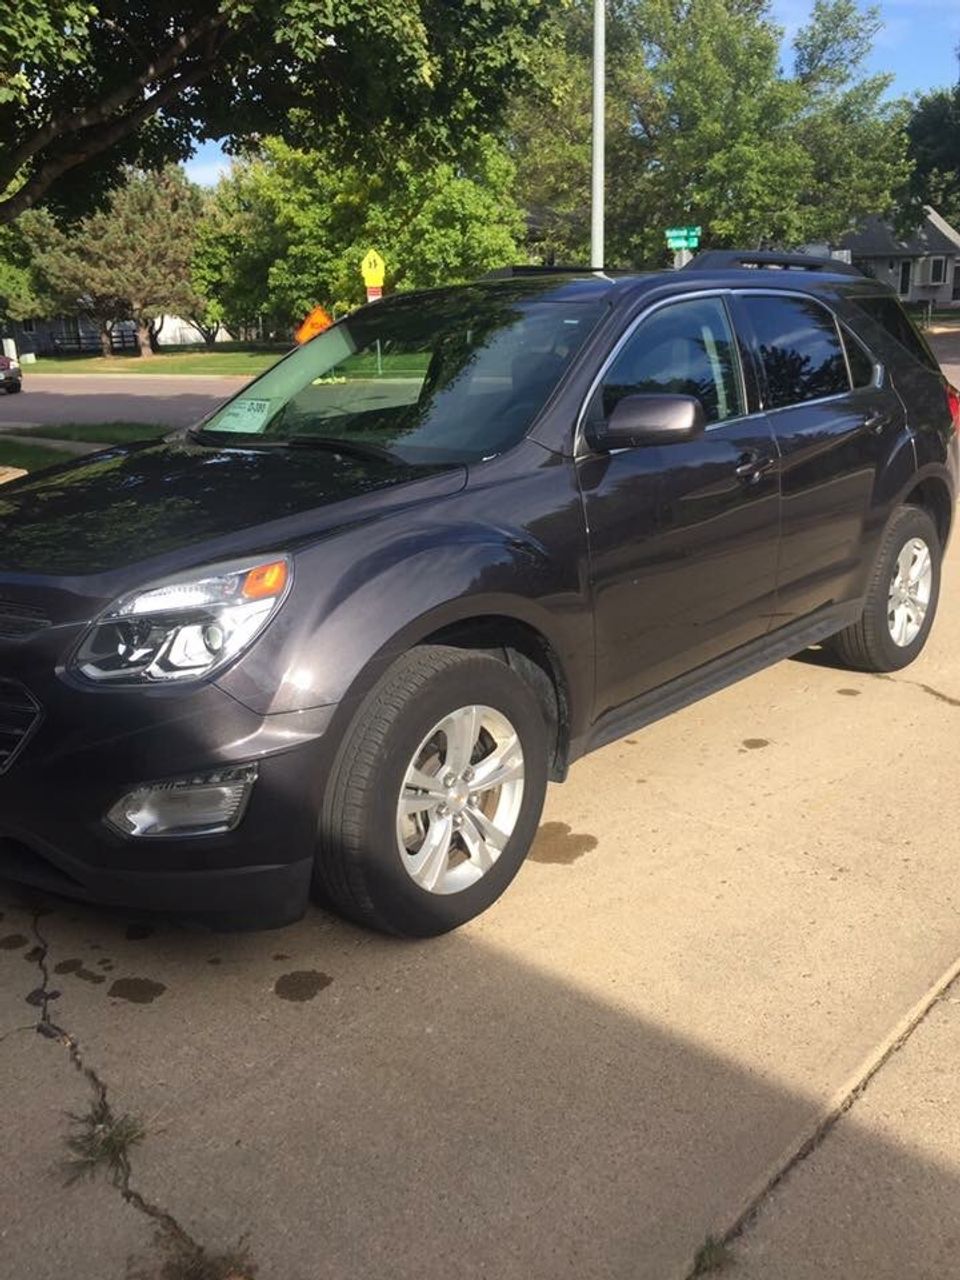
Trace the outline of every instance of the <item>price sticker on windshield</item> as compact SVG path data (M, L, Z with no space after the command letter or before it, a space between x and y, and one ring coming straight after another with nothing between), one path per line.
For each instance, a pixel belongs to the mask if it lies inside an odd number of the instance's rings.
M236 400L227 406L218 416L214 425L219 430L241 433L258 433L265 427L271 415L272 401L268 399L243 398Z

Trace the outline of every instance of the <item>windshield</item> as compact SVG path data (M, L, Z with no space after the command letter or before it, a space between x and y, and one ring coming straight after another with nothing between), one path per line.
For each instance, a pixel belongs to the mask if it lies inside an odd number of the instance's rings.
M245 436L250 444L340 445L413 464L470 463L497 455L521 439L599 317L603 306L595 301L544 300L529 281L521 287L469 287L423 295L401 295L365 308L323 333L267 371L202 425L202 435L224 432L224 438Z

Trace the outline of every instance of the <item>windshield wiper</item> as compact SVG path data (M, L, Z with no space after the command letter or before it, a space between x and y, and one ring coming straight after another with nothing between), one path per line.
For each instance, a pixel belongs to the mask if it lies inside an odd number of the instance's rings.
M313 435L283 437L275 441L280 447L315 449L386 461L396 465L408 465L402 457L384 447L370 443L332 437Z
M371 443L318 435L281 436L222 431L208 431L201 428L188 429L186 434L191 441L202 445L225 448L256 449L304 449L323 450L362 458L388 462L394 465L410 465L400 455L380 446Z

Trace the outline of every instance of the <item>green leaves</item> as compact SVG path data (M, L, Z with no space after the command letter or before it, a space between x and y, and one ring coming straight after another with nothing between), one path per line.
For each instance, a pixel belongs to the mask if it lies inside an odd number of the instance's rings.
M387 288L427 287L472 278L515 259L524 219L512 195L516 170L503 146L485 136L466 148L460 163L418 161L404 153L383 164L337 166L321 152L299 150L275 138L265 140L259 157L236 166L208 199L194 262L196 288L217 304L228 327L234 332L262 324L270 331L286 332L319 303L343 309L363 301L364 289L359 267L367 248L377 247L387 261Z
M65 217L87 212L120 177L124 166L155 167L188 157L195 138L222 138L237 153L268 135L282 136L292 144L334 152L343 160L416 144L425 155L450 157L494 123L530 64L537 32L556 0L259 0L202 0L189 6L174 0L125 0L124 5L90 6L79 0L18 0L12 24L0 31L0 136L14 143L0 159L0 222L44 202Z
M928 94L920 98L907 125L910 143L910 152L916 167L909 188L916 207L925 203L933 205L953 226L960 226L960 87Z

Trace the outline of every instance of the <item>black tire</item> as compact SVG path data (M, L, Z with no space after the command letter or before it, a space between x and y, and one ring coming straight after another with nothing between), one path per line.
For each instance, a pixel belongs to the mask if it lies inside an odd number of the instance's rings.
M5 386L6 394L14 394L19 393L22 389L22 383L19 382Z
M547 782L548 738L542 710L530 686L506 664L488 655L441 646L415 647L390 669L360 708L335 760L321 819L314 886L320 899L359 923L397 936L425 937L444 933L480 914L501 896L522 865L539 823ZM492 867L468 888L449 894L434 894L419 886L403 866L396 828L396 809L406 772L424 738L446 715L466 705L487 706L507 717L519 736L524 758L523 794L513 832Z
M934 521L925 510L914 506L901 506L895 510L887 527L868 586L863 612L859 620L826 642L825 647L845 665L856 670L881 673L902 669L914 661L926 643L937 609L941 576L942 546ZM893 640L888 622L889 594L898 556L908 541L914 537L923 539L930 551L932 574L931 590L926 614L918 634L910 644L901 646Z

